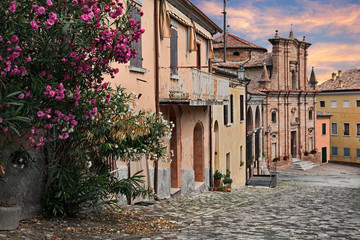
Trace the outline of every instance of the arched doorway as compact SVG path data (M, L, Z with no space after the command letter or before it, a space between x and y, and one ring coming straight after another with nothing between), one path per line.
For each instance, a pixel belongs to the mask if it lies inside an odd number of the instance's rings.
M179 172L180 166L179 168L178 149L178 134L179 128L177 115L174 109L174 107L170 107L170 116L169 118L171 122L175 125L172 132L172 136L170 140L170 150L172 150L174 155L172 156L172 160L170 168L171 168L171 188L178 188L181 186L180 181L180 176Z
M252 109L250 106L247 111L247 119L246 125L247 129L246 146L246 170L247 168L246 175L246 181L248 182L250 178L252 175L252 171L251 167L253 159L252 156L252 152L253 148L252 144L253 132L253 116Z
M219 161L219 128L218 121L215 121L214 128L214 138L215 144L214 161L214 169L216 170L220 170Z
M203 149L203 127L200 121L195 126L194 130L193 139L193 146L194 166L195 182L204 182L204 170Z

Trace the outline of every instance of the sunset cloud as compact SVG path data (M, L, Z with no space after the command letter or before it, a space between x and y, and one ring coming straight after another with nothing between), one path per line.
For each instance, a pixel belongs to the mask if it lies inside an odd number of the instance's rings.
M354 68L360 68L360 4L355 1L349 0L343 0L341 1L331 0L326 1L316 0L271 1L259 0L237 1L231 0L228 2L227 15L227 22L230 26L229 31L245 39L267 48L271 53L271 44L266 40L274 36L275 30L279 30L280 37L287 37L292 23L295 36L301 40L304 34L308 42L313 43L309 50L309 55L308 68L310 73L312 65L314 66L318 82L323 82L331 77L331 73L340 70L344 71ZM223 0L194 0L200 9L222 27L223 16L221 13L223 10Z
M232 31L237 32L241 32L251 39L255 39L273 34L276 29L281 33L288 32L292 23L296 32L319 33L326 29L327 36L333 36L339 34L347 34L347 37L357 37L360 32L360 9L359 5L353 4L346 4L340 5L328 3L327 4L304 0L301 5L306 7L299 8L294 14L296 7L294 6L289 9L288 6L280 7L264 7L256 1L242 2L241 6L236 7L232 6L227 8L227 21ZM222 1L210 0L199 0L199 5L206 14L213 18L222 19L223 6Z

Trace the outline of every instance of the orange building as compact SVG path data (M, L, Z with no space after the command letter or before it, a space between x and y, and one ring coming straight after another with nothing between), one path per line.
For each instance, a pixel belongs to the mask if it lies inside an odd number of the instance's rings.
M319 164L322 163L327 163L330 159L330 119L332 115L328 113L317 111L316 126L317 131L316 132L316 141L317 151L321 153L321 161L315 162Z

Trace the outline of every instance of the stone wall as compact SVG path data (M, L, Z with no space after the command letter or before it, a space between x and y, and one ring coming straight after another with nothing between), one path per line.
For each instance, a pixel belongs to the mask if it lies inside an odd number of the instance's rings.
M308 156L304 156L303 159L303 160L312 162L316 164L321 165L322 163L322 159L321 152L317 152L316 154L310 154L310 152Z
M2 179L4 182L0 182L0 202L7 204L15 204L22 207L21 219L25 219L33 217L41 213L41 193L43 192L45 184L44 181L45 178L44 173L44 161L42 156L40 153L30 152L31 156L34 158L35 162L28 168L22 168L19 166L14 167L14 165L8 162L5 167L5 174Z

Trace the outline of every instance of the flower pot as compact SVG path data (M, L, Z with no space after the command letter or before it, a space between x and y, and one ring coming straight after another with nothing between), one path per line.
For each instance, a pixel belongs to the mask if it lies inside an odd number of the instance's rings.
M231 188L226 188L226 192L231 192Z
M12 230L17 228L21 219L21 214L22 208L18 206L12 207L4 207L0 206L0 230Z
M214 187L220 187L221 179L214 179Z

